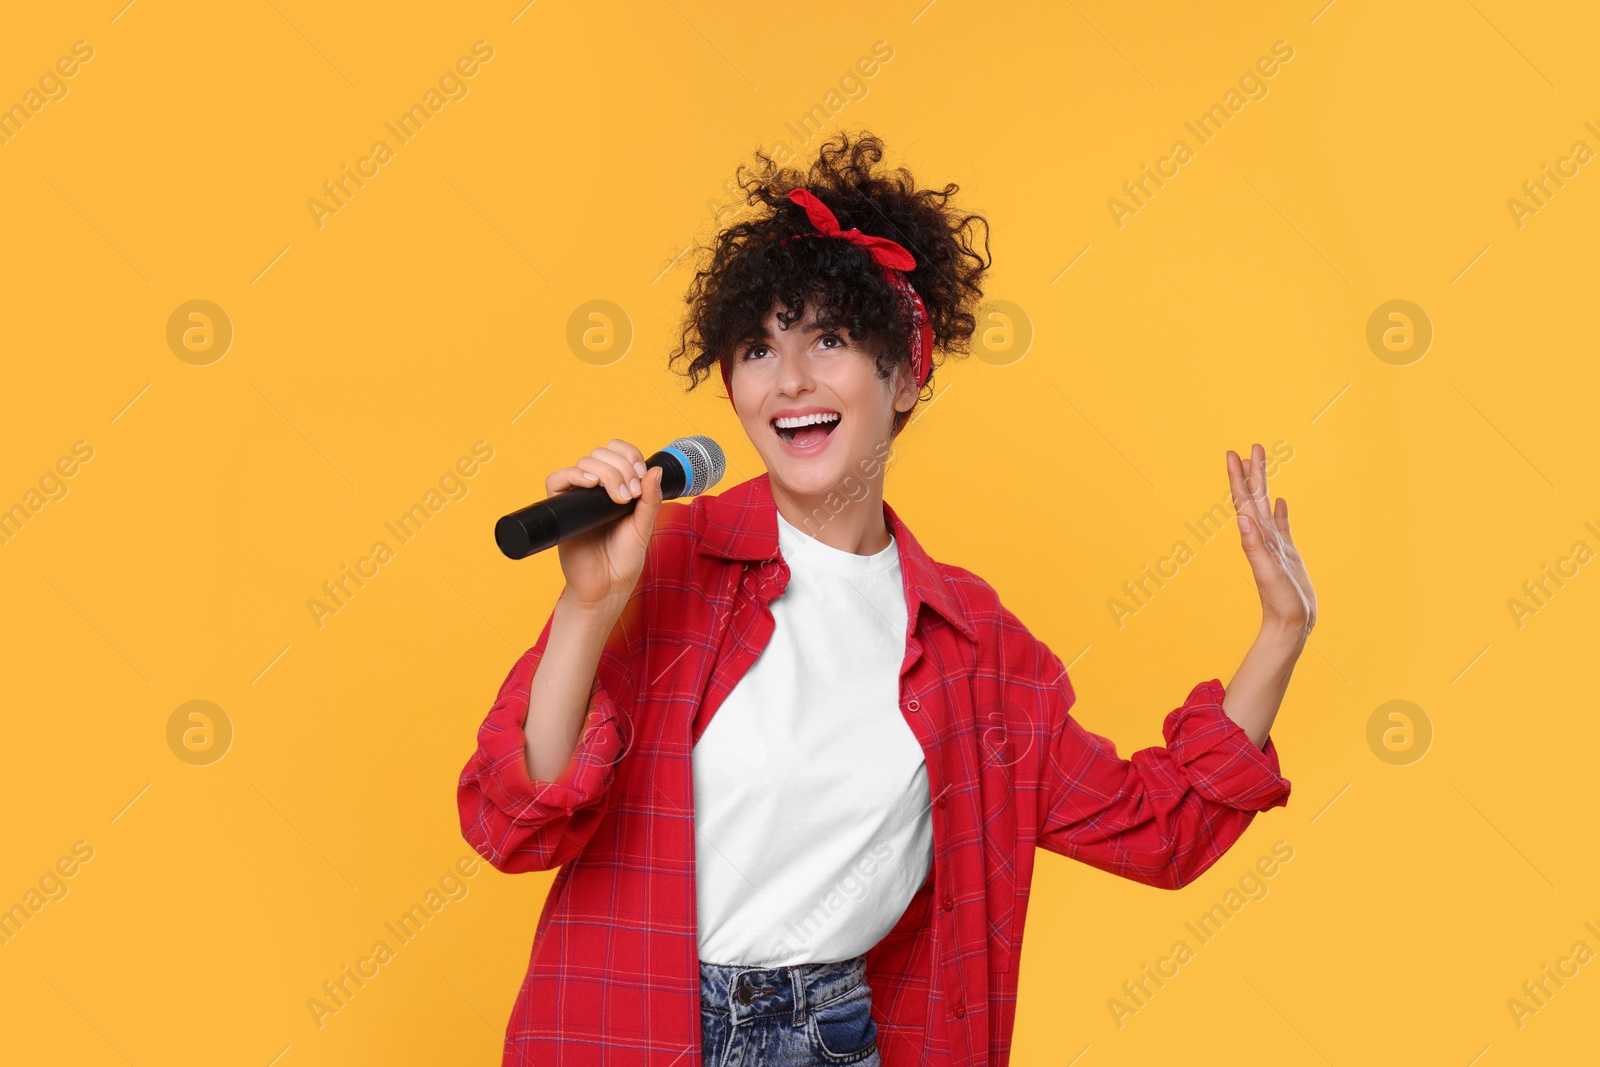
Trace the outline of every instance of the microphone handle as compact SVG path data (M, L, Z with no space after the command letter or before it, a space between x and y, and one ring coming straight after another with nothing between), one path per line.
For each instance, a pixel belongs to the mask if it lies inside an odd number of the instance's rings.
M554 546L560 542L631 514L638 502L637 496L625 502L615 502L604 485L570 489L501 518L495 526L495 540L502 553L512 559L521 559ZM662 468L662 499L673 499L683 494L687 486L688 473L674 453L662 449L647 459L646 468Z

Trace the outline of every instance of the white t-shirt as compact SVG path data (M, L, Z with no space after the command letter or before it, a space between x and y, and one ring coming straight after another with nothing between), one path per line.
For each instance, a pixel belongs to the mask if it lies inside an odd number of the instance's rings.
M770 602L776 626L768 646L719 707L693 750L699 957L713 963L772 966L851 959L872 947L894 926L929 872L932 855L930 800L924 752L899 708L899 673L906 651L907 609L896 543L868 557L830 547L789 523L778 515L779 549L792 574L784 591Z

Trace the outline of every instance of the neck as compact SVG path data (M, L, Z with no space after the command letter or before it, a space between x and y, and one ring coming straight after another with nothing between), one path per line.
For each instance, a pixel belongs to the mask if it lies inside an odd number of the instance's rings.
M830 547L860 555L873 555L890 545L891 535L883 509L883 481L881 472L878 478L866 484L868 492L858 500L845 499L843 506L839 506L840 494L833 490L817 495L793 493L769 477L773 498L779 513L792 525Z

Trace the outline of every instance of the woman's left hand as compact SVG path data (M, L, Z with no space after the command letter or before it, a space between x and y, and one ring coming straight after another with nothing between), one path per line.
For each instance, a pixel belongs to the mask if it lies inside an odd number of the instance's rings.
M1242 546L1251 567L1262 605L1264 630L1282 631L1285 635L1303 642L1317 620L1317 601L1304 563L1292 540L1286 501L1280 496L1272 507L1267 493L1265 451L1261 444L1254 444L1248 467L1232 449L1227 452L1228 472L1240 528Z

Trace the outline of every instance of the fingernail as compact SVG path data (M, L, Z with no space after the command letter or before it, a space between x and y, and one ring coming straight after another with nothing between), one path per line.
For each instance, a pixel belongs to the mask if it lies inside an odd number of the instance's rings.
M641 484L639 478L635 478L631 480L630 484L632 492L636 494L641 491Z
M634 463L634 467L640 477L644 477L647 473L647 467L643 462L635 461Z

